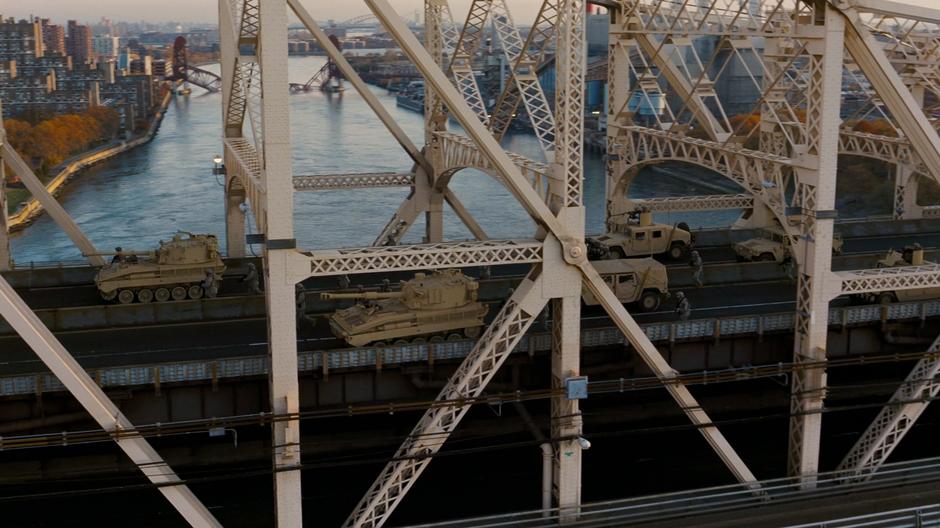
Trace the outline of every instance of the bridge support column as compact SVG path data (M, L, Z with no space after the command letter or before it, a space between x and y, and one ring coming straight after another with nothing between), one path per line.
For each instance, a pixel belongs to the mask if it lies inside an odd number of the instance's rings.
M917 199L919 187L919 179L910 166L903 164L897 164L895 168L894 206L893 217L898 220L905 219L914 219L921 218L923 214L923 207L917 204Z
M569 233L575 233L577 245L584 242L585 211L583 205L583 126L585 50L584 33L584 0L563 0L558 3L556 119L556 128L552 174L548 189L550 207ZM567 265L563 256L570 249L550 247L556 239L547 240L544 267L546 279L543 283L547 298L552 298L552 388L563 388L566 380L580 375L581 273L577 268ZM551 437L556 440L554 456L553 493L559 512L559 520L563 523L577 520L581 504L581 441L582 419L577 399L558 396L551 400Z
M260 101L263 138L263 176L266 223L265 272L266 282L265 287L270 365L269 377L271 412L278 416L292 415L296 418L276 420L272 425L272 436L276 525L283 528L303 526L301 480L300 422L296 417L299 410L299 389L296 332L295 278L310 270L291 270L295 246L293 219L293 199L294 189L292 180L289 101L288 89L287 34L288 19L286 2L258 1L259 21L257 52L260 56L262 97Z
M825 1L817 0L814 4L813 27L805 28L811 81L808 87L806 127L807 133L806 143L798 158L796 194L802 210L802 225L794 255L800 266L798 283L794 363L826 361L829 304L833 283L838 284L831 275L831 247L835 214L835 194L840 118L844 31L843 16ZM791 392L791 409L788 464L790 475L800 477L806 487L814 487L818 469L821 434L822 409L826 391L826 372L822 367L794 371Z

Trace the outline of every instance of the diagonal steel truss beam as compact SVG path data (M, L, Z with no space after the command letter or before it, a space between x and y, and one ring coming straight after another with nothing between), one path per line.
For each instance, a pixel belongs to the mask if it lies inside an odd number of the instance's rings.
M851 8L839 10L846 18L845 47L861 69L893 116L936 181L940 182L940 137L930 123L909 89L889 61L882 48L871 33L863 24L857 11Z
M115 442L191 526L206 527L222 526L144 438L136 434L133 425L17 294L5 279L0 276L0 315L21 337L99 425L114 436Z
M756 479L684 385L676 381L676 373L652 344L600 276L587 261L586 250L576 234L570 234L568 225L557 218L531 187L493 137L482 125L448 80L443 71L400 20L386 0L366 0L367 4L448 107L507 184L513 194L534 220L548 232L553 251L561 250L565 264L578 269L585 285L595 296L648 365L665 382L668 391L702 433L721 459L739 480L753 487ZM383 523L429 462L414 463L414 457L403 457L388 465L347 521L347 526L378 526ZM476 355L474 368L461 370L454 377L453 384L466 387L488 378L480 376L482 366ZM427 420L429 413L416 429L417 436L440 431L439 420ZM435 448L424 443L414 444L409 440L402 446L406 453L414 451L420 456ZM445 422L447 428L455 427L465 411L451 413ZM487 335L500 334L502 324L496 324L488 330ZM491 366L492 358L484 357L482 364ZM502 315L515 310L507 304ZM545 300L539 296L538 306L544 305ZM443 437L450 433L445 429Z
M329 57L337 66L345 77L352 85L413 161L423 167L430 173L430 166L424 156L373 93L358 74L339 49L336 48L299 0L287 0L288 5L291 9L326 52Z
M21 180L29 192L40 204L57 224L88 259L91 265L97 267L103 266L105 262L91 242L57 200L48 191L44 185L19 155L5 139L2 128L0 128L0 142L2 149L0 156L0 162L5 162Z
M428 465L469 409L467 405L445 404L428 410L396 453L393 461L389 463L343 525L347 527L375 527L382 526ZM479 396L548 302L542 295L542 275L537 267L523 281L503 307L490 326L438 396L437 401L446 402Z
M940 335L927 350L925 357L918 362L894 394L843 460L838 469L842 471L850 471L854 474L849 480L866 480L881 467L940 391L940 354Z

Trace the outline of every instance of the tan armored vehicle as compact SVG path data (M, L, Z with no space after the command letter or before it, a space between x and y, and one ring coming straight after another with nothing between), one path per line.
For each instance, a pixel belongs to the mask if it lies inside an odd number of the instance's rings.
M648 211L643 211L639 213L637 222L613 223L609 232L599 237L595 237L588 240L589 249L591 253L602 258L615 259L621 259L625 257L642 257L665 253L672 259L680 259L692 245L692 237L687 225L681 223L674 226L652 223L652 213Z
M887 304L894 302L910 302L936 298L940 298L940 288L933 287L861 294L860 298L863 302ZM876 267L880 268L893 267L919 266L933 263L925 260L923 248L918 245L907 246L900 252L892 249L887 252L886 256L877 262Z
M779 229L770 228L760 230L760 236L733 244L733 249L739 261L774 261L779 263L791 258L790 247L790 239ZM834 231L832 242L832 251L834 255L841 255L844 242L840 233Z
M624 259L593 261L592 264L620 301L625 304L635 304L643 312L650 312L658 309L663 298L668 296L668 277L666 267L661 263L651 258L642 259ZM586 288L582 288L582 299L586 305L591 306L599 304L598 299Z
M390 342L422 342L427 339L436 340L459 338L461 333L470 338L478 337L488 307L477 301L479 283L457 270L442 270L431 274L417 273L413 279L402 283L401 290L394 292L322 293L321 299L354 299L368 301L336 312L329 317L332 333L353 346L361 346L369 343L386 344Z
M217 292L225 267L219 253L218 242L214 235L196 235L188 233L178 233L170 241L160 241L159 249L143 252L128 252L120 251L108 254L113 256L111 263L98 270L95 281L102 298L108 301L116 300L122 304L130 304L136 300L143 303L200 298L206 293L203 288L209 276L213 279L210 288Z

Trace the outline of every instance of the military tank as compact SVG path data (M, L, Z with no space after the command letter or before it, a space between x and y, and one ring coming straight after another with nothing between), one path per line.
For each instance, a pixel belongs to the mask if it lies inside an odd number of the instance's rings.
M365 301L348 308L337 310L329 319L332 333L352 346L360 346L371 343L386 344L390 342L421 342L427 339L436 340L464 336L472 338L478 337L488 307L477 301L479 283L457 270L442 270L431 274L417 273L413 279L402 283L401 290L394 292L321 293L321 299L349 299Z
M111 263L99 269L95 279L96 285L102 298L107 301L116 301L122 304L129 304L135 302L148 303L153 301L162 302L171 300L198 299L207 293L203 286L208 286L213 292L218 290L225 267L221 258L216 237L210 234L195 234L180 232L168 241L162 241L156 250L140 252L130 251L120 251L104 254L113 256ZM212 281L208 283L211 275Z

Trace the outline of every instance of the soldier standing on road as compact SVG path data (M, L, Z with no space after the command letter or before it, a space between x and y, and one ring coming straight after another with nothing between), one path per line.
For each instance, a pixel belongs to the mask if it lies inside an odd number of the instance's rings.
M784 272L789 282L794 282L795 280L794 272L795 272L793 259L792 257L788 258L785 257L781 264Z
M297 283L295 287L296 305L296 312L298 328L300 330L302 322L306 319L306 294L305 289L302 283Z
M206 277L203 282L202 286L205 293L207 297L212 298L217 296L219 287L215 275L214 271L211 269L206 269Z
M677 301L675 311L679 316L680 320L685 321L689 319L691 312L691 307L689 302L687 298L684 293L680 291L676 293L676 299Z
M693 274L693 278L699 288L703 287L703 262L701 257L698 251L694 250L691 253L691 260L690 264L694 269Z
M262 293L259 283L260 279L256 268L253 263L249 263L247 267L247 273L243 278L241 282L248 283L249 288L253 293L258 294Z

